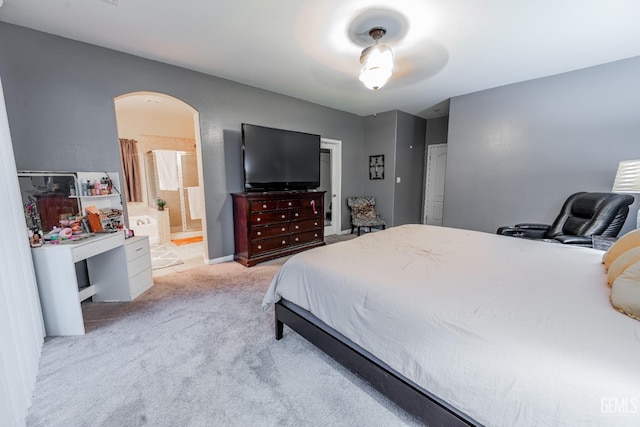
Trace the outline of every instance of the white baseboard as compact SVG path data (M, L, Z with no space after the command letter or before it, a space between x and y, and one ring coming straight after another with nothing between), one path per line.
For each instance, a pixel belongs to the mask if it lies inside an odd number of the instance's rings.
M217 264L234 260L234 256L233 255L229 255L227 256L226 256L208 260L208 264L211 265Z

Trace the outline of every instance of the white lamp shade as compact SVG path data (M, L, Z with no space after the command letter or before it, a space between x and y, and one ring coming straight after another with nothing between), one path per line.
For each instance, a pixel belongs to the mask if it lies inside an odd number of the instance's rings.
M392 74L393 66L393 54L391 49L384 45L377 45L366 48L362 53L360 60L363 65L359 78L367 88L374 90L381 88L387 81Z
M612 191L622 193L640 193L640 160L625 160L627 161L620 161L614 182Z

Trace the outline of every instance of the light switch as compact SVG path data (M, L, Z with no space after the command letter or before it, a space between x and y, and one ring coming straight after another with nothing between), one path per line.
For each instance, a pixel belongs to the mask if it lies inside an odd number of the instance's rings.
M401 177L397 177L396 180L397 183L401 183Z

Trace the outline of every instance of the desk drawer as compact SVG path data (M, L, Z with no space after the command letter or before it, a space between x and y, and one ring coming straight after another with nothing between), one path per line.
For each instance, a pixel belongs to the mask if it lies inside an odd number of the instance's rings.
M128 262L128 275L130 278L138 274L144 270L151 268L151 261L149 256L140 256L135 259Z
M86 241L82 241L74 245L72 249L72 258L74 262L76 262L93 257L94 256L115 248L122 246L124 239L124 233L114 233L114 234L87 239Z
M126 256L128 261L131 261L143 255L150 254L149 239L145 237L140 239L132 238L136 240L130 239L126 241L125 250L126 248Z
M153 286L153 282L152 271L150 267L149 269L145 270L130 278L129 283L130 287L131 299L134 299Z

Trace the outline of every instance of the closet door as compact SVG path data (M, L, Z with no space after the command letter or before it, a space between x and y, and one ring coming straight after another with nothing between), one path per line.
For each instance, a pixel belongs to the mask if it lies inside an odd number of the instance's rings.
M443 221L443 212L445 173L447 154L447 144L428 145L426 178L425 193L424 224L433 225L442 225Z

